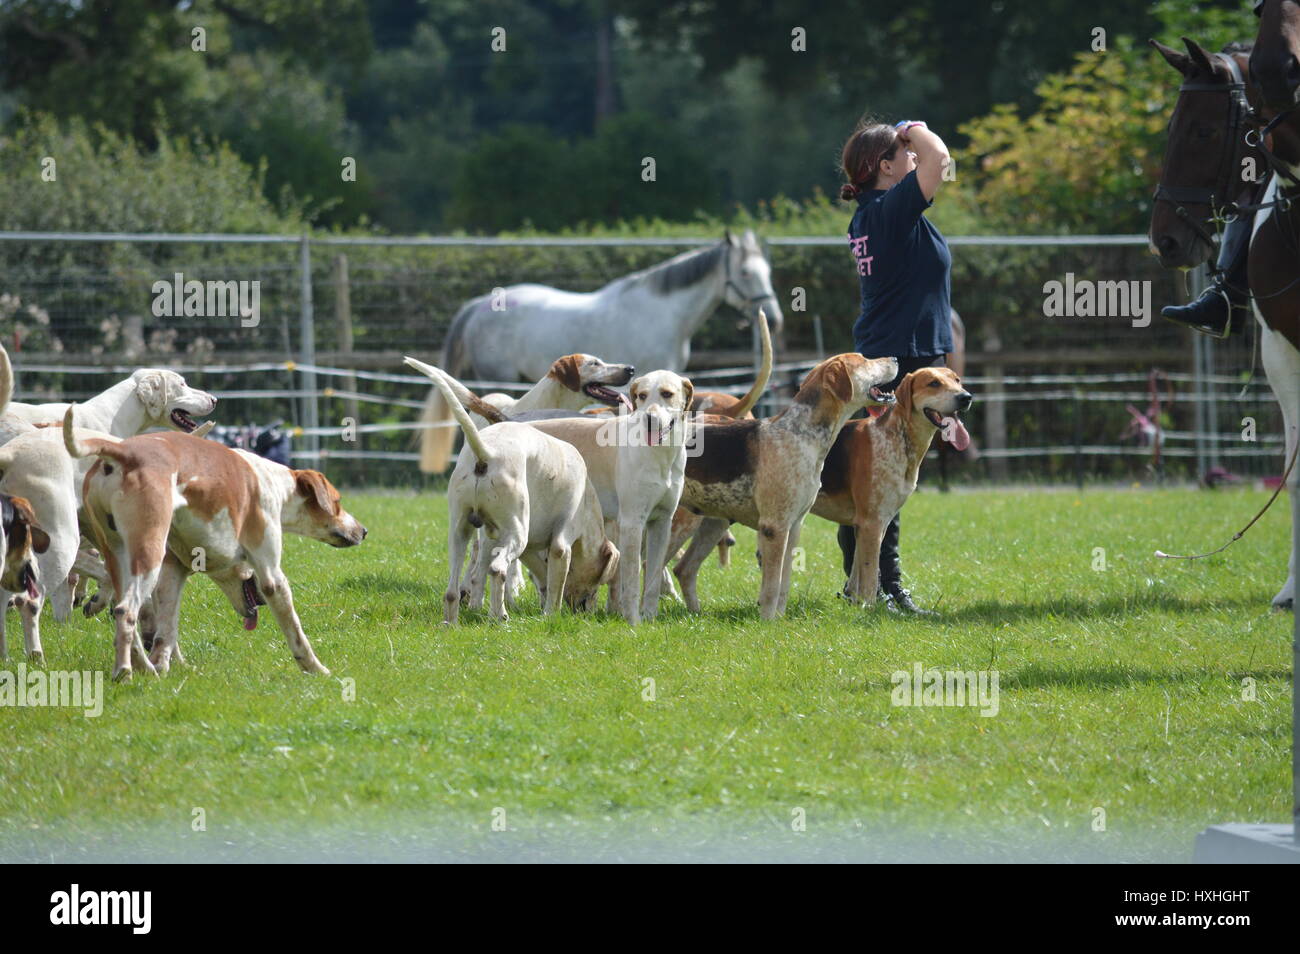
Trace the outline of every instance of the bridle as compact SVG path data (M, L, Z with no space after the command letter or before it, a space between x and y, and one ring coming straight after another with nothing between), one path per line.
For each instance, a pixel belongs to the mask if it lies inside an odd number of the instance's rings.
M1217 243L1217 234L1212 234L1186 209L1185 203L1209 206L1212 219L1230 221L1228 215L1235 215L1247 210L1233 201L1240 188L1237 170L1252 149L1261 147L1249 141L1251 119L1255 114L1246 96L1246 83L1240 68L1232 56L1216 52L1212 57L1224 65L1231 80L1226 83L1185 81L1179 88L1180 97L1183 92L1216 92L1228 96L1227 129L1216 184L1212 187L1196 187L1169 185L1162 180L1157 186L1153 198L1155 202L1168 202L1174 205L1175 214L1213 249Z
M776 299L774 294L762 294L755 296L749 296L743 288L732 278L731 251L731 246L729 242L725 242L726 246L724 253L724 299L726 291L732 291L756 314L755 306L763 302Z

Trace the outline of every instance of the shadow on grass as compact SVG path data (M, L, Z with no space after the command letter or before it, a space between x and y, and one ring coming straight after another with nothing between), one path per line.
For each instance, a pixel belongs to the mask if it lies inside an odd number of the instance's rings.
M1002 623L1045 618L1051 616L1062 619L1088 619L1100 617L1122 617L1155 611L1174 613L1202 613L1209 611L1229 609L1266 614L1271 612L1270 596L1257 594L1239 593L1217 597L1208 596L1191 598L1169 593L1133 592L1090 599L1068 596L1059 598L1018 601L985 600L946 610L939 604L935 604L941 614L938 623Z

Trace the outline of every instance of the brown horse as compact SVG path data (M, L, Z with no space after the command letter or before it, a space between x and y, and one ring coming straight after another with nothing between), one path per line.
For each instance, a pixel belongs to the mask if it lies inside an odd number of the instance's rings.
M1253 311L1261 327L1261 358L1271 386L1283 412L1286 434L1286 461L1294 462L1300 413L1300 113L1297 109L1297 92L1300 88L1300 3L1295 0L1256 0L1254 7L1261 23L1249 59L1249 76L1258 94L1255 122L1262 127L1253 136L1273 174L1263 203L1255 214L1248 272ZM1296 498L1300 488L1300 471L1288 463L1287 487L1292 506L1293 546L1287 582L1272 601L1276 608L1294 608L1296 581L1294 547L1300 508Z
M1261 178L1268 165L1261 149L1246 142L1249 117L1259 98L1247 79L1249 48L1235 43L1212 55L1190 39L1182 38L1188 53L1181 53L1151 39L1150 44L1184 77L1167 129L1168 136L1159 185L1155 192L1149 236L1151 249L1163 267L1189 269L1210 261L1217 252L1216 219L1248 196L1256 183L1243 177L1243 169L1254 169Z
M1276 169L1279 159L1260 143L1278 149L1279 136L1263 139L1255 129L1247 136L1246 125L1258 125L1266 107L1264 92L1254 81L1253 60L1236 44L1213 56L1185 37L1186 56L1152 41L1167 61L1182 73L1184 80L1170 124L1161 183L1157 190L1150 234L1151 248L1168 267L1191 267L1206 261L1214 251L1213 222L1220 215L1253 214L1255 221L1249 264L1249 280L1261 337L1261 353L1269 383L1281 406L1286 428L1288 462L1295 451L1295 424L1300 415L1300 355L1285 330L1294 333L1300 313L1300 298L1288 306L1289 287L1300 272L1300 258L1292 250L1288 266L1284 253L1297 245L1285 241L1293 228L1290 205L1276 201L1277 177L1273 178L1263 203L1255 207L1238 205L1249 183L1240 180L1244 159L1251 158L1258 169ZM1295 582L1293 566L1287 582L1272 601L1277 608L1293 607ZM1287 481L1295 488L1294 470Z

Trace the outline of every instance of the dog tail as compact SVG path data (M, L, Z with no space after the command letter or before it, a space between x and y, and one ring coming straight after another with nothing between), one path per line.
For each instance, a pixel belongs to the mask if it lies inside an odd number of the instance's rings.
M492 455L482 441L477 428L456 395L446 374L439 369L408 356L404 358L406 364L431 379L465 434L467 442L476 457L482 462L487 463L492 460Z
M76 459L92 456L107 460L124 461L126 454L120 449L119 441L93 437L79 437L76 433L73 422L75 405L69 405L62 423L64 444L70 456Z
M426 427L421 431L419 468L426 473L443 473L449 465L454 444L454 432L448 425L452 419L450 409L441 392L434 387L427 398L420 420ZM442 366L453 379L463 374L465 361L465 327L478 300L467 303L457 312L449 326L442 357Z
M741 399L735 408L728 415L739 419L751 411L765 391L770 379L773 363L773 353L769 327L765 312L760 308L758 312L758 321L762 351L760 370L751 388Z
M13 387L13 374L9 356L1 343L0 346L0 414L4 413L8 406L12 397Z

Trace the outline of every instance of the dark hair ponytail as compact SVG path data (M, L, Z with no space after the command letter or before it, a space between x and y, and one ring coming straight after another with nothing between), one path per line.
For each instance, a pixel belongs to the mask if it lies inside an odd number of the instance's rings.
M879 174L879 166L882 161L893 158L898 145L898 134L893 126L862 119L843 146L841 161L841 168L847 181L840 190L841 199L852 200L861 194L874 188Z

